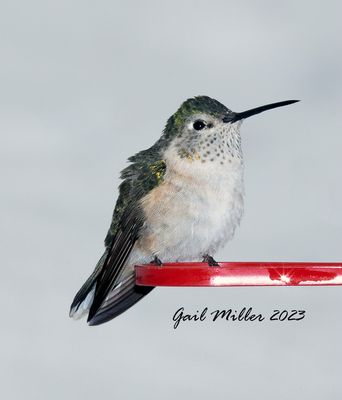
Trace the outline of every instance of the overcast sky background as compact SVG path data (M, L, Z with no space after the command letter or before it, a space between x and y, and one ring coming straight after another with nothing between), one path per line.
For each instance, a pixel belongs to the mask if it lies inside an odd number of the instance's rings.
M340 399L342 393L341 368L342 288L158 288L124 315L100 327L88 327L83 320L75 323L67 317L72 298L103 252L103 243L117 195L118 176L128 157L156 141L167 119L187 97L204 94L216 98L235 111L296 97L302 102L248 119L242 127L246 189L245 216L235 238L215 257L220 260L341 261L342 218L341 159L342 138L341 131L342 71L341 48L341 3L337 1L120 1L0 1L0 79L1 261L0 300L1 304L0 397L7 400L20 399L204 399ZM204 309L251 307L267 315L275 309L306 309L307 318L298 323L221 323L185 324L173 331L172 314L182 305L188 312Z

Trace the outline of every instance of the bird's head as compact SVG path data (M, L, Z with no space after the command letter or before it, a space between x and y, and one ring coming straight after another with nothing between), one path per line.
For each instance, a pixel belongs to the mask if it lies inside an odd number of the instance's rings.
M242 159L240 133L240 127L242 120L258 113L274 108L287 105L295 102L298 100L292 100L276 103L274 103L238 113L232 111L218 101L207 96L198 96L187 100L182 104L175 114L170 117L164 130L163 137L177 149L177 153L179 157L186 158L190 161L199 161L203 163L213 161L220 161L221 165L227 162L231 162L231 158Z

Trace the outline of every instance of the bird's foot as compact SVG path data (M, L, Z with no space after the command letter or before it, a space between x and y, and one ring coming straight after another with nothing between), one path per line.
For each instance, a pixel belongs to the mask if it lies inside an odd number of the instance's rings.
M150 264L158 266L162 266L162 262L156 255L154 258L150 263Z
M219 265L212 256L211 256L207 254L203 256L203 262L209 263L208 264L208 266L219 266Z

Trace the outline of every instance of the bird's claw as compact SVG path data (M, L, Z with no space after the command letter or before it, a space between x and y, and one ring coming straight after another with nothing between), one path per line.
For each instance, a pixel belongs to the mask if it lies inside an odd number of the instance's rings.
M209 265L207 266L219 266L219 265L212 256L211 256L207 254L203 256L203 262L205 262Z
M154 258L150 263L151 265L162 266L162 262L156 255Z

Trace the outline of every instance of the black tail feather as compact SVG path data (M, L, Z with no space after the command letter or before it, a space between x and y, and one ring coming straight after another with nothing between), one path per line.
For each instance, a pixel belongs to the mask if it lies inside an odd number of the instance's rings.
M98 262L93 272L89 277L75 296L70 308L69 314L71 318L73 314L73 313L77 311L79 307L86 298L89 293L93 288L96 282L98 276L102 268L107 256L108 252L106 251L102 256Z
M108 321L114 318L122 313L132 306L140 300L151 291L155 287L149 287L139 286L135 285L135 276L133 272L132 274L112 291L107 299L97 311L95 315L88 320L89 325L99 325Z

